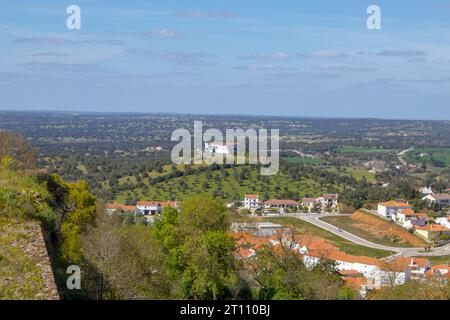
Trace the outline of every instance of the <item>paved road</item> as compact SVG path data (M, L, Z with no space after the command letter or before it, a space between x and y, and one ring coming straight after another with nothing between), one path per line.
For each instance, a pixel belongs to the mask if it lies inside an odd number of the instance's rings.
M303 220L317 226L343 238L354 243L371 248L395 252L393 255L412 256L435 256L450 255L450 244L441 247L433 248L431 252L420 252L424 250L422 247L414 248L403 248L380 245L361 238L349 232L339 229L339 228L319 219L326 216L345 216L343 215L339 215L319 214L315 215L299 214L291 214L290 216Z
M407 166L407 162L403 159L403 156L407 154L409 152L415 150L414 146L413 148L412 146L411 148L404 150L398 153L397 156L399 160L402 164L402 165Z

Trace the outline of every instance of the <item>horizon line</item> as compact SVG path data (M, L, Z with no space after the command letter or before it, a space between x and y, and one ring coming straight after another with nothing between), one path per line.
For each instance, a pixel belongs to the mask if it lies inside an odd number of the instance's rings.
M338 119L361 120L372 120L395 121L422 121L445 122L450 121L450 119L437 119L431 118L427 119L405 118L386 118L370 116L351 117L339 116L311 116L289 115L246 114L220 113L194 113L172 112L156 112L134 111L88 111L84 110L82 111L72 110L50 109L27 109L25 108L14 110L0 107L0 112L18 113L22 112L41 113L47 113L78 114L101 114L108 115L106 114L141 115L151 115L196 116L205 116L228 117L250 117L295 119L328 120Z

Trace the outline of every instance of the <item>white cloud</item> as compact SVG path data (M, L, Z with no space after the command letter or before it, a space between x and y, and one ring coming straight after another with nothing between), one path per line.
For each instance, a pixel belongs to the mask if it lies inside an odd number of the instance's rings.
M304 58L321 59L328 59L341 58L345 58L349 55L342 53L341 53L334 51L313 51L315 52L304 53L300 53L299 56Z
M240 16L238 14L229 12L213 12L201 11L197 11L193 10L195 11L182 11L174 12L173 15L180 18L202 19L215 18L228 19L232 19L237 18Z
M346 65L334 64L325 64L318 67L322 70L334 71L341 72L368 72L377 71L377 69L375 68L359 66Z
M376 54L377 56L390 57L403 57L408 58L421 57L426 56L426 53L423 51L413 50L403 51L389 50L385 50L387 51L382 51Z
M271 60L282 61L289 60L290 58L289 54L281 52L277 52L279 53L273 53L269 54L265 53L256 55L249 55L240 57L240 59L259 60Z

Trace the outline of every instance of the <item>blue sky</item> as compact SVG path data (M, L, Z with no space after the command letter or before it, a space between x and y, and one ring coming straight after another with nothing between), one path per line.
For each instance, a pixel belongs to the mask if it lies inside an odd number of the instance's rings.
M273 115L426 119L450 119L450 1L404 0L389 1L339 0L300 1L295 0L215 0L83 1L15 0L1 3L0 11L0 109L17 110L116 111ZM82 14L82 30L66 29L66 8L73 3L80 6ZM382 30L369 31L366 26L367 6L377 4L382 11Z

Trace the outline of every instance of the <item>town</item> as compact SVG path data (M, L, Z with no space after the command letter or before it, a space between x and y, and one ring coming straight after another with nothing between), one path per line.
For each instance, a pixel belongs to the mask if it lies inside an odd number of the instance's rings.
M378 204L377 210L363 209L366 213L395 224L422 239L428 244L421 248L413 248L406 250L397 250L394 245L388 249L393 250L392 254L380 259L373 257L347 254L329 242L314 235L301 235L280 223L260 222L233 223L230 231L237 247L236 257L246 262L257 258L257 251L264 247L282 247L299 255L307 268L311 269L322 260L332 261L335 265L335 269L347 284L358 292L361 298L365 298L369 292L388 285L401 285L410 280L426 281L433 278L447 283L450 276L450 264L431 265L427 255L450 253L450 209L448 216L433 218L426 213L415 212L412 205L406 201L390 200ZM261 199L258 194L244 194L242 201L227 202L225 207L250 217L293 217L311 222L311 216L318 222L320 217L331 217L348 216L339 213L339 194L324 194L317 198L304 198L299 201L288 199ZM180 201L138 201L135 206L108 203L104 206L109 214L127 214L144 216L149 224L167 207L179 209ZM450 208L450 193L435 194L428 186L419 190L429 207ZM318 225L344 238L351 233L322 223Z

